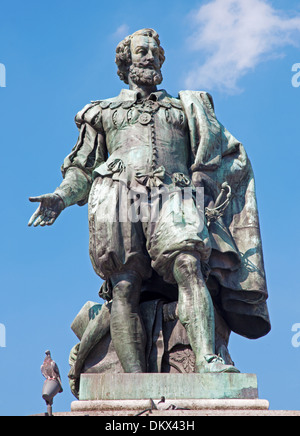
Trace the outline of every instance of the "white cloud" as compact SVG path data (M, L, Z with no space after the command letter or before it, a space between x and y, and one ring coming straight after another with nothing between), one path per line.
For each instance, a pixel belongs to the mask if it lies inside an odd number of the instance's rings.
M126 24L121 24L113 34L113 38L122 40L123 39L127 36L128 36L130 32L129 31L129 26Z
M282 11L274 9L268 0L212 0L191 14L194 31L188 42L191 49L202 53L205 62L197 66L188 74L185 85L189 88L221 89L233 93L239 91L237 83L239 79L266 59L281 56L280 48L300 42L300 16L289 17Z

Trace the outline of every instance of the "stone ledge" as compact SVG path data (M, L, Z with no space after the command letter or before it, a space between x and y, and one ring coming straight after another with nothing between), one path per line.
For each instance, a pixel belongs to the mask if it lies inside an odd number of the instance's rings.
M80 388L79 401L116 400L145 400L164 397L168 400L192 400L209 399L221 400L236 399L243 400L247 399L258 400L258 395L257 378L255 374L239 374L235 373L207 374L175 374L153 373L146 373L142 374L82 374L80 380Z
M156 417L169 417L171 418L184 417L213 416L256 416L277 417L282 416L286 417L295 416L300 416L300 411L278 410L208 410L190 411L174 410L172 411L154 411L147 417L150 419ZM109 422L108 420L117 417L133 417L137 412L129 411L115 412L103 411L92 411L88 412L54 412L52 416L61 416L65 417L78 416L95 416L102 417ZM44 414L30 415L32 416L41 417L46 415ZM140 419L143 419L147 415L143 415Z
M269 410L269 401L257 399L252 400L242 399L243 400L235 399L228 400L216 399L196 399L182 400L178 399L173 401L167 400L163 403L158 404L159 400L153 400L154 404L156 404L159 410L152 410L151 414L163 412L171 412L171 410L166 410L173 405L176 407L176 412L193 412L201 410L214 411L222 411L261 410ZM151 407L151 400L99 400L97 401L75 401L71 403L71 412L107 412L142 411Z

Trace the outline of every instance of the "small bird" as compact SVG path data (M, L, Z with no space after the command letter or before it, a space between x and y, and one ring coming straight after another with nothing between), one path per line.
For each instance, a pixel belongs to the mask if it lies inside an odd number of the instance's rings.
M55 380L59 383L60 387L60 389L59 393L63 392L63 391L60 374L57 364L52 360L51 355L49 350L45 351L46 356L42 365L41 367L41 371L43 376L48 380Z

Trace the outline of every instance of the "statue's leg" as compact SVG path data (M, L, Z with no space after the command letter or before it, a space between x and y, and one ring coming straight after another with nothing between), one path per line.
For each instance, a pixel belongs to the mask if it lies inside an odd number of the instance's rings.
M215 353L215 329L214 312L212 300L202 275L201 267L200 254L194 253L182 253L177 256L174 265L174 276L177 282L179 291L178 308L179 319L186 329L193 350L196 356L196 363L199 365L205 355L211 355Z
M146 363L145 354L146 340L145 331L141 320L139 307L141 284L142 281L140 276L132 271L124 274L116 274L110 278L113 288L113 300L111 310L111 319L110 326L112 341L119 359L125 372L128 373L139 373L146 372Z
M196 357L196 372L239 372L232 365L226 365L222 359L215 355L215 329L214 308L212 300L201 271L201 257L200 253L194 252L183 252L176 257L173 269L174 277L177 282L179 291L178 308L179 319L186 329L189 340Z

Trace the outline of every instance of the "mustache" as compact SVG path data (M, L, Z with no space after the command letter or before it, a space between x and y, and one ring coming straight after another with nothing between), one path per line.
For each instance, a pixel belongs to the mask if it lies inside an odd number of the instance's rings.
M159 70L155 64L154 62L150 61L146 61L142 62L138 62L132 63L133 68L134 67L141 68L150 68L155 70Z

